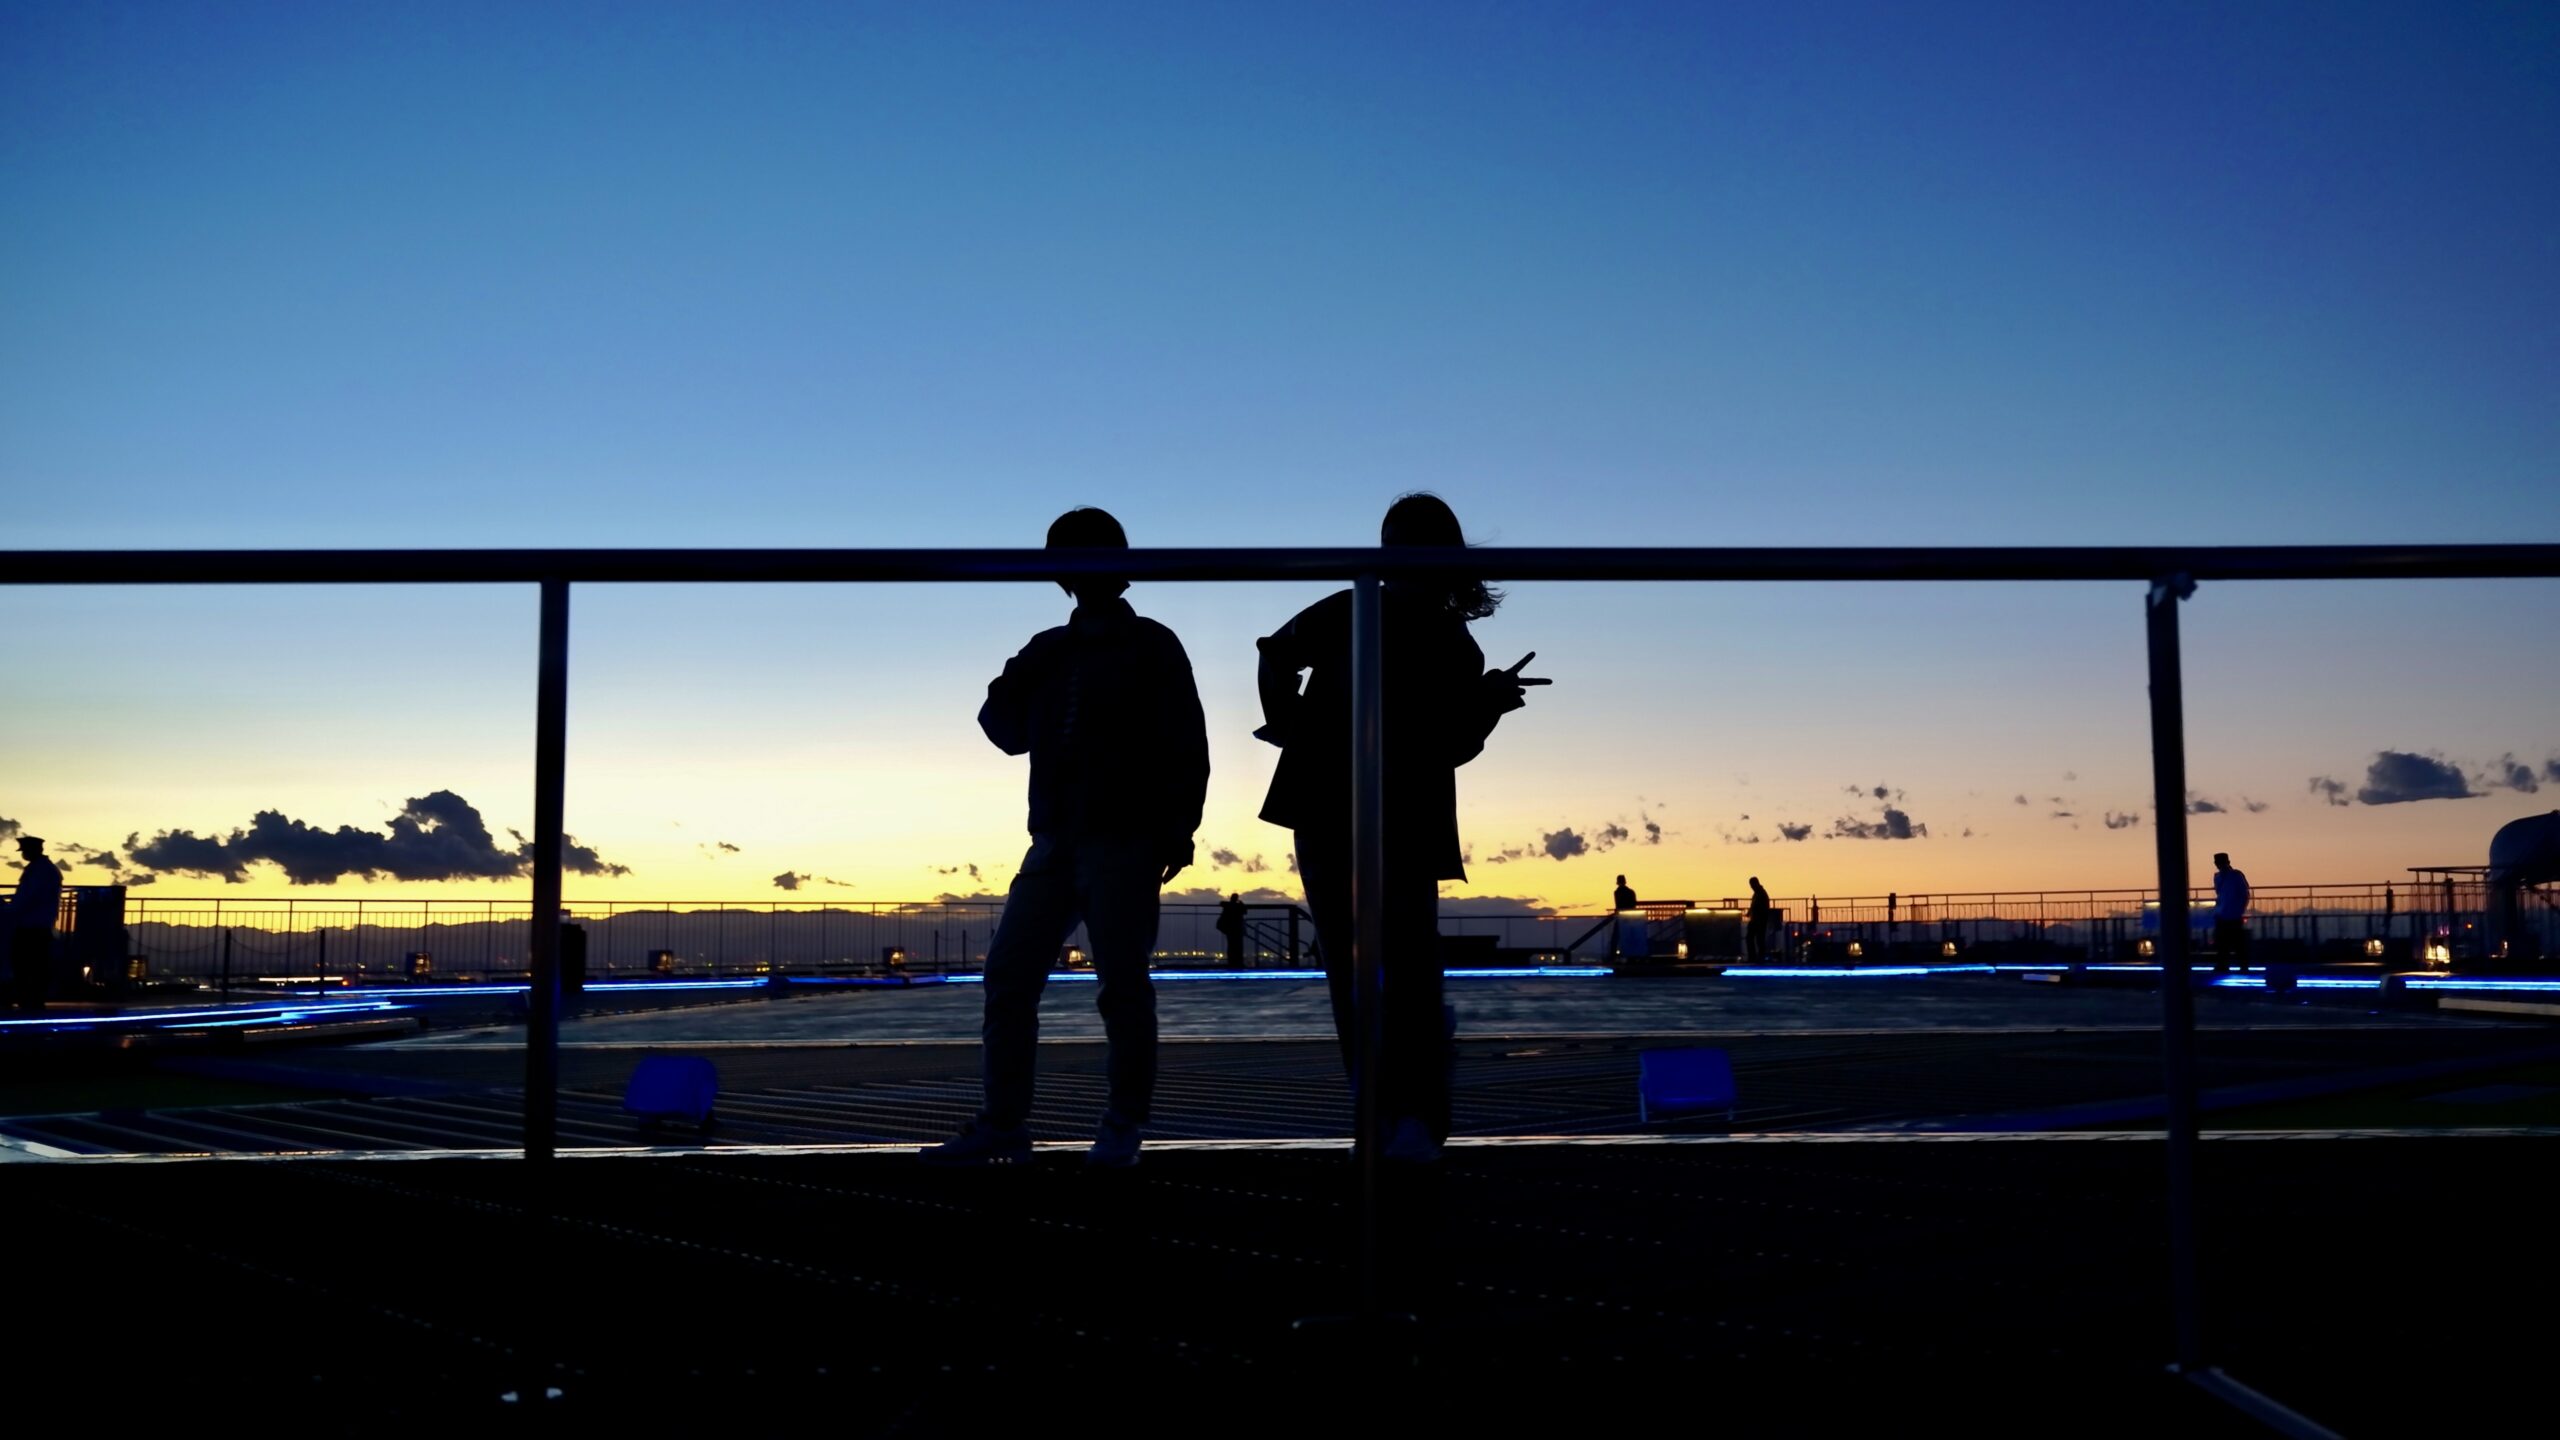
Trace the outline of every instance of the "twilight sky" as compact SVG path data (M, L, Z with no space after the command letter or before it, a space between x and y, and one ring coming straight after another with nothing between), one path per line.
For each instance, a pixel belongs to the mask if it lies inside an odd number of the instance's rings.
M467 5L11 5L0 23L0 547L1033 544L1060 508L1106 505L1143 545L1366 543L1396 493L1433 488L1490 544L1882 545L2560 540L2560 10L2492 5ZM2151 860L2138 587L1517 587L1479 641L1554 678L1461 778L1475 893L1593 906L1622 869L1647 893L1722 898L1756 872L1782 895L2142 885ZM527 589L1 590L0 821L75 846L72 880L159 873L153 893L285 893L295 872L362 894L515 896L511 829L530 827L531 591ZM628 587L577 593L569 829L620 873L572 878L582 897L893 900L1001 889L1020 853L1022 771L971 724L984 681L1064 604L1053 588ZM2196 851L2231 850L2261 884L2394 878L2408 864L2477 863L2495 826L2560 798L2560 584L2208 586L2186 613ZM1322 588L1151 586L1132 598L1186 638L1210 714L1215 773L1197 883L1288 888L1286 835L1252 818L1275 753L1253 741L1252 644Z

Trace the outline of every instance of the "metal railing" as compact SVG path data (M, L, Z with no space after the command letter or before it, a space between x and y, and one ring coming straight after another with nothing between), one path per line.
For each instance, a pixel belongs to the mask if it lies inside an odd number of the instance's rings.
M539 586L532 914L556 914L561 903L570 591L574 583L961 583L1119 578L1136 581L1351 581L1354 986L1367 1073L1376 1074L1383 875L1383 590L1388 582L1470 577L1508 581L1841 582L2131 582L2143 586L2162 963L2166 975L2186 974L2191 909L2179 610L2203 581L2560 578L2560 545L2145 547L1834 549L1579 548L1044 551L1008 550L683 550L20 551L0 553L0 584L256 584L521 583ZM2197 1117L2191 988L2162 984L2173 1363L2200 1387L2261 1417L2318 1431L2209 1365L2202 1321L2194 1181ZM556 1154L559 930L534 926L527 1052L525 1157L538 1165ZM1360 1086L1362 1312L1377 1313L1378 1086Z
M215 984L281 975L325 975L342 983L523 977L530 968L529 902L516 899L249 899L128 892L123 903L129 953L149 980ZM911 975L978 972L1005 902L974 898L901 901L563 901L563 914L584 931L588 977L879 974L893 951ZM2018 959L2109 961L2156 930L2153 889L2118 889L1776 896L1778 952L1799 957L1820 946L1956 945L1961 954L2013 952ZM2457 881L2256 886L2249 921L2256 941L2306 960L2359 958L2368 942L2382 941L2390 961L2475 961L2488 892L2478 877ZM1473 963L1526 964L1543 956L1598 963L1612 958L1606 911L1483 914L1462 902L1443 908L1439 927ZM1314 924L1299 905L1255 901L1247 905L1247 955L1257 967L1287 968L1313 964ZM1165 903L1153 957L1161 968L1220 963L1228 952L1212 903ZM2527 894L2521 919L2543 955L2560 954L2560 908L2539 892ZM2212 891L2194 887L2190 912L2210 912ZM1700 902L1733 911L1741 898Z
M328 977L340 983L386 983L406 979L523 979L531 965L530 903L524 900L404 899L306 900L144 895L128 892L124 900L125 951L152 981L247 982L263 976ZM1001 899L892 902L564 901L561 914L583 932L586 973L592 979L648 975L866 974L890 970L933 975L979 972L1004 907ZM1176 902L1162 906L1154 957L1160 967L1223 963L1228 951L1214 904ZM1259 965L1286 967L1310 963L1313 923L1299 906L1259 901L1248 906L1248 955ZM1067 938L1070 946L1084 945L1081 927Z

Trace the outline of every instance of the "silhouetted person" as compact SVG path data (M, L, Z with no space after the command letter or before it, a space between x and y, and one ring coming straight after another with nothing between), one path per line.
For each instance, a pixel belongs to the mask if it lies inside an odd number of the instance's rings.
M1629 886L1625 875L1618 875L1613 895L1613 908L1621 912L1637 909L1639 901L1636 892Z
M1456 819L1455 770L1479 754L1501 715L1524 704L1522 667L1490 671L1466 624L1493 614L1501 597L1478 580L1388 583L1383 593L1385 885L1381 1066L1376 1097L1387 1137L1384 1157L1404 1161L1435 1160L1448 1131L1447 1054L1437 920L1437 882L1465 877ZM1260 818L1292 829L1307 900L1318 929L1339 1037L1355 1091L1363 1084L1353 973L1351 671L1352 593L1344 590L1316 603L1260 642L1259 688L1266 722L1255 734L1283 748ZM1384 546L1463 547L1464 535L1452 510L1435 496L1414 493L1395 501L1381 526Z
M1230 967L1241 968L1245 962L1246 908L1239 893L1233 894L1220 906L1216 926L1227 942L1227 959Z
M54 927L58 916L62 886L61 870L44 853L44 839L22 835L17 842L25 864L10 904L8 918L11 997L15 1006L22 1009L40 1008L45 1004L51 980L51 951Z
M2213 858L2216 869L2214 880L2215 895L2214 926L2217 971L2246 968L2249 948L2249 933L2245 922L2251 899L2251 890L2245 874L2233 866L2227 853L2216 853Z
M1749 886L1752 894L1747 913L1744 939L1746 960L1755 965L1767 958L1769 933L1774 917L1774 909L1769 895L1758 878L1749 877Z
M1136 1164L1155 1079L1157 1027L1149 962L1158 926L1160 888L1190 863L1210 770L1204 720L1187 655L1171 630L1137 615L1121 596L1127 582L1109 577L1061 583L1078 602L1066 625L1036 634L991 684L978 721L989 739L1007 754L1031 756L1027 850L986 955L982 1036L984 1098L981 1113L951 1140L920 1152L929 1164L974 1165L1023 1161L1032 1151L1026 1124L1033 1098L1039 1000L1061 946L1080 921L1085 927L1108 1044L1108 1107L1086 1161L1113 1167ZM1108 512L1084 507L1062 515L1048 530L1048 549L1127 549L1126 533Z
M1618 875L1611 903L1615 912L1612 930L1612 958L1626 955L1630 936L1645 934L1646 918L1632 913L1638 909L1639 902L1636 892L1629 886L1624 875Z

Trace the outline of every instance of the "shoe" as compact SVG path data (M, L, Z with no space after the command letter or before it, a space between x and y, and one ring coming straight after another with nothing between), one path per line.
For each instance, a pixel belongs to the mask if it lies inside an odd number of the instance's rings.
M1085 1156L1085 1163L1091 1167L1121 1169L1135 1167L1139 1161L1142 1136L1139 1127L1106 1119Z
M1441 1158L1442 1147L1420 1121L1408 1118L1397 1121L1382 1152L1382 1158L1390 1162L1408 1164L1433 1164Z
M1027 1130L1021 1127L995 1127L974 1119L950 1140L920 1150L917 1157L927 1165L942 1167L969 1167L1028 1163L1032 1154L1032 1144Z

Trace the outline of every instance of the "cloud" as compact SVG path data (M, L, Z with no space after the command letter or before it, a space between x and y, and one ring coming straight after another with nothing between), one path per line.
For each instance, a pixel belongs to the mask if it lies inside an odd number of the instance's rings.
M742 847L726 841L715 841L697 845L698 850L710 858L719 859L722 855L740 853Z
M2531 764L2518 762L2510 752L2491 765L2487 784L2529 794L2538 792L2541 783Z
M1548 857L1560 862L1588 852L1591 848L1587 839L1569 826L1554 832L1544 834L1541 838L1540 847Z
M1880 820L1868 822L1845 816L1835 820L1826 838L1905 840L1927 837L1926 824L1917 824L1901 809L1888 805L1883 808Z
M1299 863L1297 857L1293 851L1287 854L1287 872L1294 875L1299 873Z
M1247 859L1232 849L1222 847L1210 852L1212 867L1217 869L1238 868L1249 874L1267 872L1269 867L1266 861L1259 853Z
M1649 846L1657 846L1663 842L1664 830L1661 824L1651 819L1648 813L1640 812L1640 824L1646 834L1642 843Z
M2103 822L2108 830L2116 830L2138 826L2141 818L2139 814L2108 811L2103 817Z
M2187 792L2185 811L2190 815L2196 815L2226 813L2226 807L2218 802L2198 795L2192 791Z
M2344 807L2352 803L2348 797L2348 787L2342 782L2327 776L2317 776L2310 779L2308 787L2309 792L2323 796L2329 806Z
M1805 841L1811 837L1814 827L1811 823L1799 824L1779 822L1777 828L1782 841L1791 842Z
M2255 800L2244 796L2242 800L2243 809L2248 813L2253 814L2263 813L2271 807L2269 803Z
M973 881L983 880L980 867L974 863L963 863L945 866L931 865L927 867L930 872L944 876L956 876L964 873Z
M2030 802L2027 796L2022 793L2014 795L2014 804L2021 807L2028 806Z
M1720 828L1718 833L1721 841L1729 845L1757 845L1763 843L1762 837L1756 831L1746 834L1740 834L1728 829Z
M376 876L415 881L513 878L530 872L534 846L518 832L508 832L519 843L511 848L499 846L477 809L454 792L441 790L408 800L381 832L343 825L328 831L272 810L257 812L249 826L219 838L182 829L162 831L147 841L129 834L125 847L135 868L218 876L233 884L245 879L251 866L265 862L279 867L294 885L331 884L342 878ZM578 874L624 875L628 867L604 861L594 848L564 837L562 867Z
M1631 833L1625 825L1612 822L1599 828L1597 832L1597 848L1605 851L1630 838Z
M2560 758L2547 759L2544 767L2543 778L2550 783L2560 784Z
M1196 886L1177 891L1168 890L1161 894L1162 903L1174 905L1216 905L1224 902L1230 892L1209 886ZM1296 904L1299 897L1265 885L1235 891L1249 904Z
M2356 792L2357 801L2370 806L2438 799L2475 798L2462 771L2437 756L2386 750L2377 753L2367 772L2364 785Z
M805 872L785 872L772 877L772 885L786 891L797 891L807 884L820 884L842 888L855 888L852 883Z
M1496 865L1506 864L1527 858L1534 852L1531 846L1524 845L1510 845L1489 854L1485 863Z
M1437 906L1440 914L1481 918L1545 917L1557 914L1556 910L1538 897L1490 895L1442 896Z
M0 840L10 840L20 836L23 828L18 820L0 817Z

